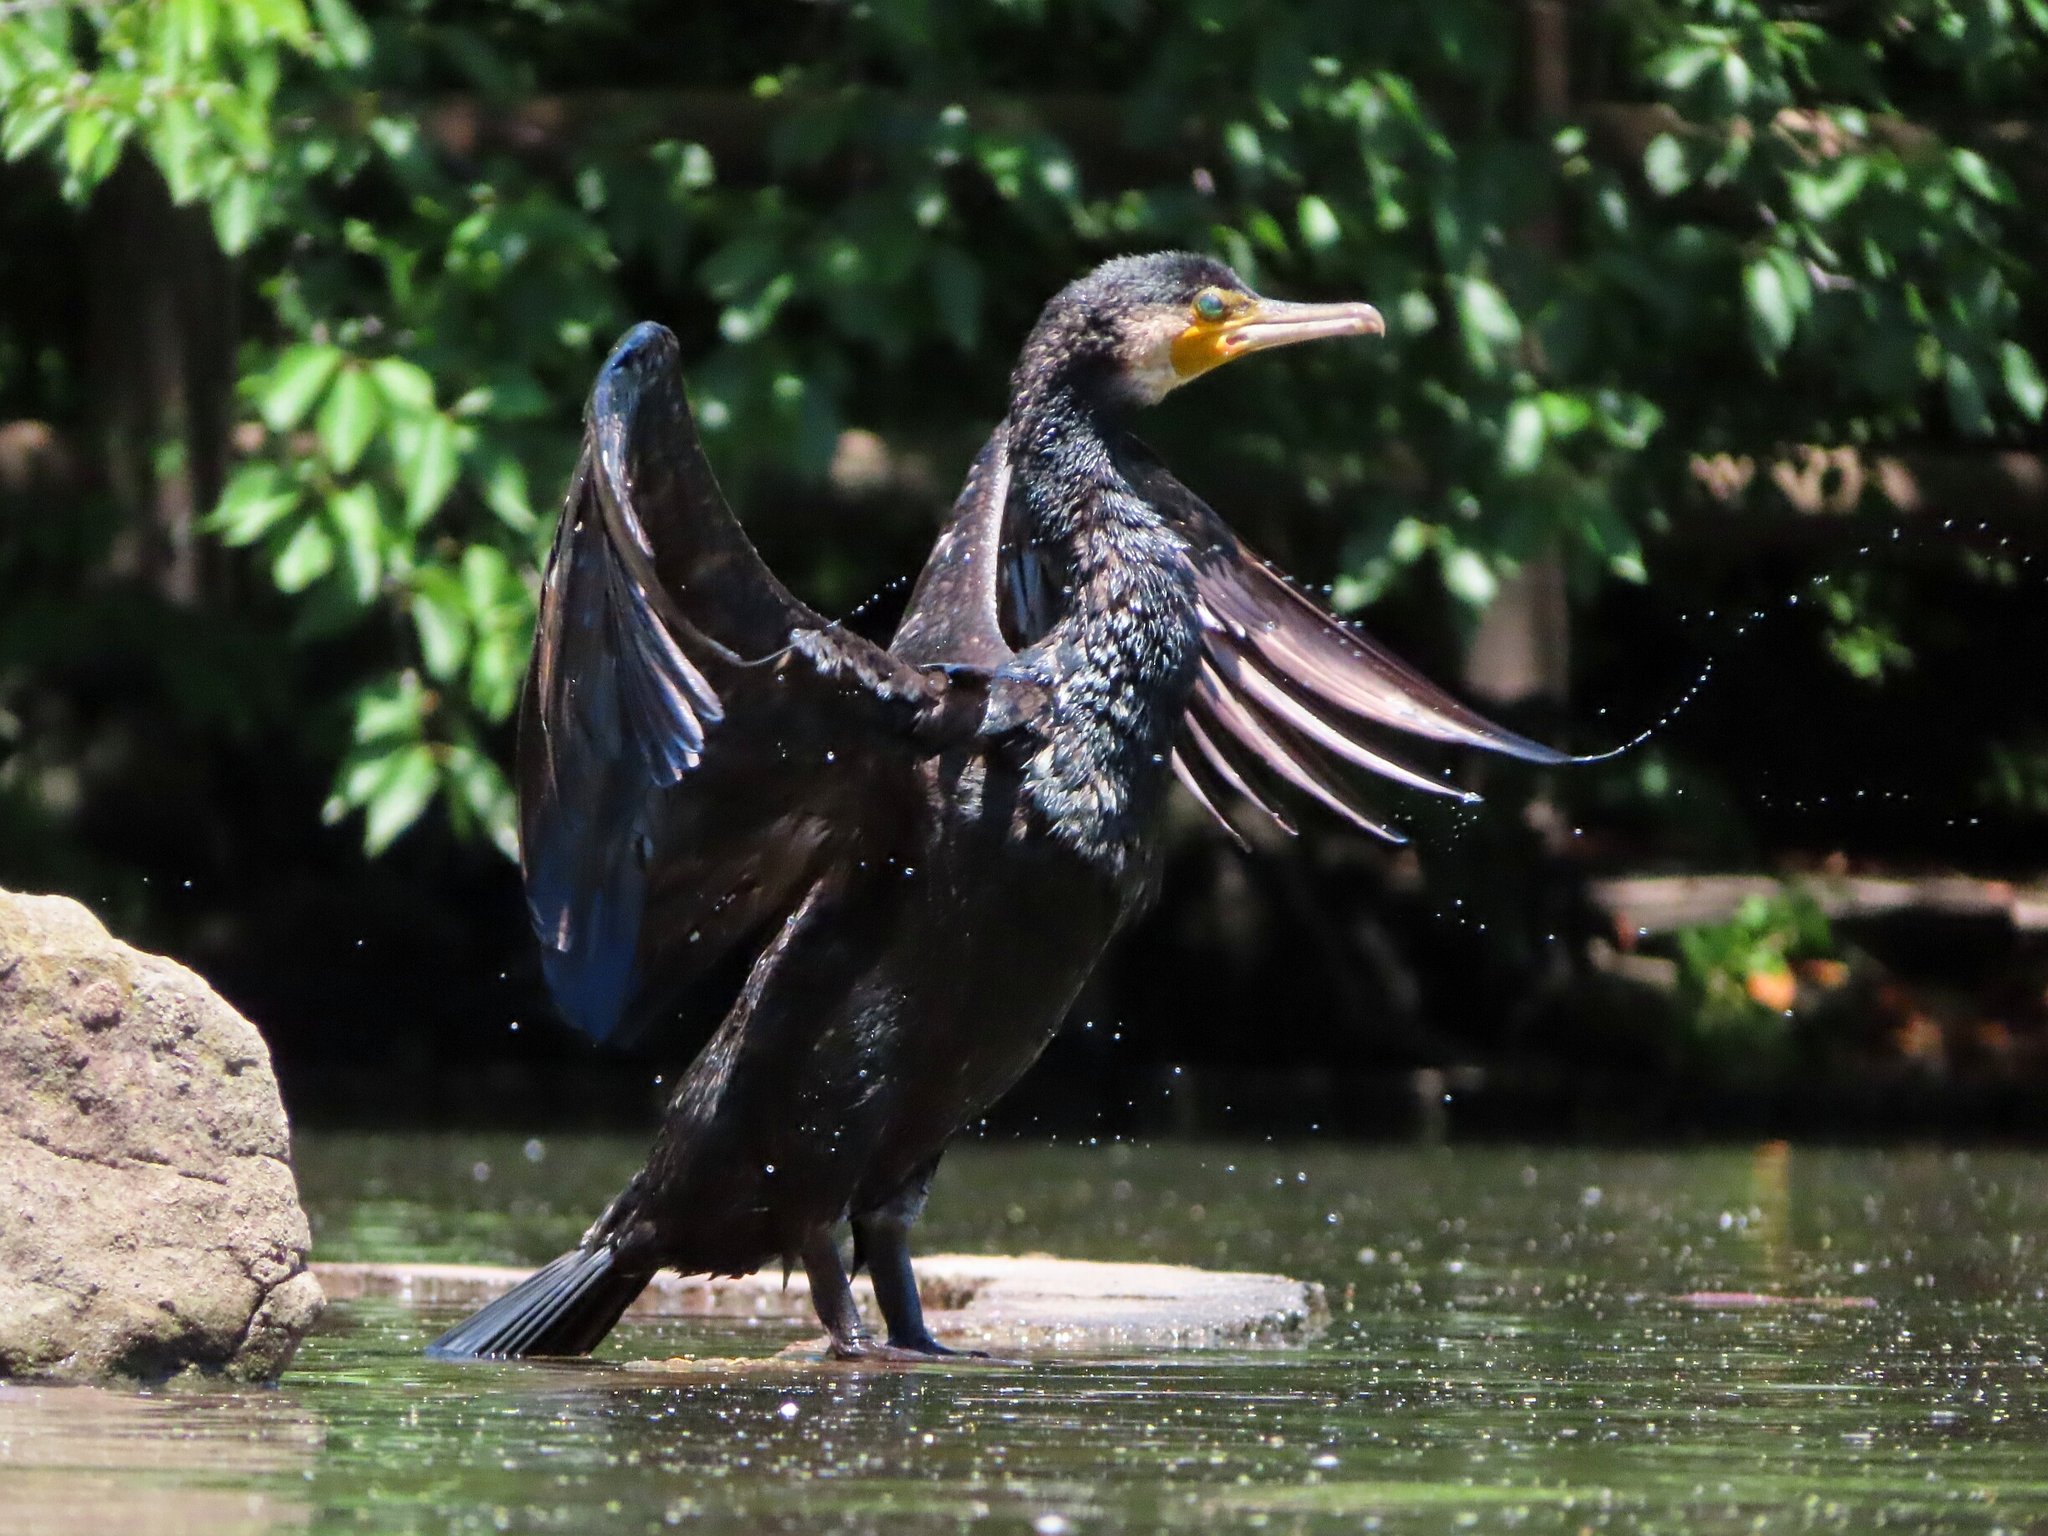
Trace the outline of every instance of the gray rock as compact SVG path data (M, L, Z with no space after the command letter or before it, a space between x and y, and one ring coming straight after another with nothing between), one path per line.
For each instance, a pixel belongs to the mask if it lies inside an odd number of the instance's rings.
M188 969L115 941L85 907L65 898L0 893L0 1375L77 1380L113 1375L159 1379L191 1368L246 1380L275 1378L321 1310L324 1298L306 1263L311 1236L290 1166L287 1122L260 1034Z
M1272 1274L1210 1271L1164 1264L1065 1260L1042 1256L937 1255L919 1257L915 1266L928 1323L941 1341L985 1350L1046 1352L1138 1349L1286 1347L1306 1342L1326 1326L1330 1313L1322 1286ZM800 1270L787 1280L772 1271L733 1279L660 1273L627 1312L629 1318L715 1317L814 1323L806 1279ZM419 1263L329 1263L316 1266L324 1287L339 1301L376 1295L435 1309L471 1309L503 1293L531 1272L521 1268ZM878 1317L868 1280L855 1281L855 1294L872 1320Z

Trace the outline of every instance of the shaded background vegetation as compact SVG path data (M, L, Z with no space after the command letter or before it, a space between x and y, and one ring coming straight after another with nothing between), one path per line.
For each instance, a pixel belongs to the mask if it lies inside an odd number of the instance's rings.
M1293 354L1204 382L1146 424L1156 448L1263 550L1416 659L1528 729L1585 751L1648 737L1605 765L1542 776L1468 764L1490 801L1476 816L1401 804L1417 848L1394 857L1322 822L1249 863L1183 816L1161 910L1123 946L1009 1117L1088 1128L1252 1124L1363 1129L1450 1114L1519 1125L1894 1124L1915 1114L2025 1127L2048 1082L2039 871L2048 858L2043 261L2048 225L2048 4L2035 0L1766 4L1750 0L1196 0L824 0L710 7L586 0L176 0L90 5L6 0L0 33L0 882L80 895L125 935L192 961L266 1026L293 1101L330 1116L616 1115L661 1067L587 1052L548 1019L510 865L509 718L531 632L533 582L594 364L626 323L656 317L682 336L706 444L765 554L807 600L885 634L972 448L1000 414L1009 358L1048 293L1107 254L1175 245L1217 251L1268 292L1379 303L1387 342ZM1760 876L1742 887L1599 881L1706 871Z

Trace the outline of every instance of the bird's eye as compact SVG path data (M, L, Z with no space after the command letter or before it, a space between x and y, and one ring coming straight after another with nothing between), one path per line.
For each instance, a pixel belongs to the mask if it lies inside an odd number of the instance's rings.
M1229 306L1225 296L1219 289L1209 288L1200 292L1193 301L1193 311L1200 320L1210 323L1220 322L1225 316Z

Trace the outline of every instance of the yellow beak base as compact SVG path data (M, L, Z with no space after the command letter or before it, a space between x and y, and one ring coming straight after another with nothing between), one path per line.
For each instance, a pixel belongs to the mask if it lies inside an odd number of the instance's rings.
M1171 359L1175 371L1185 381L1227 362L1251 353L1302 342L1342 337L1385 334L1385 320L1373 306L1363 303L1301 304L1259 299L1220 321L1193 323L1171 342Z

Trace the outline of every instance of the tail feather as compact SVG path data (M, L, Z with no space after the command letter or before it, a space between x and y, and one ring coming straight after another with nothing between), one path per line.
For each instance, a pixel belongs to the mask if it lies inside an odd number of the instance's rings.
M608 1245L571 1249L430 1343L425 1354L440 1359L514 1358L532 1355L562 1356L586 1354L606 1336L652 1276L646 1272L619 1268L615 1249Z

